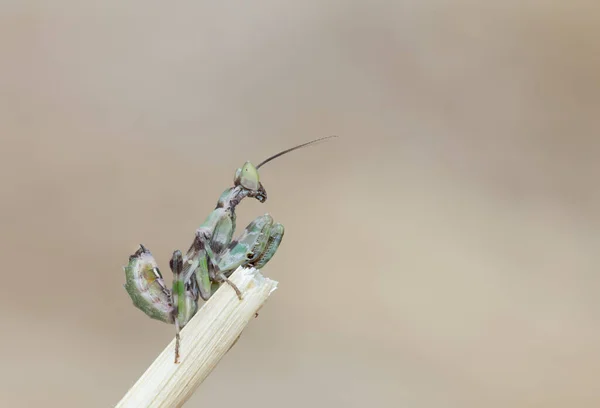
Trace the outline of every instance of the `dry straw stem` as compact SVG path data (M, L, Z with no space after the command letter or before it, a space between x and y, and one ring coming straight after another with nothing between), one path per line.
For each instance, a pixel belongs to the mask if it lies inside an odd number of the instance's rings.
M256 269L238 268L229 279L234 282L243 294L243 299L240 301L231 287L225 284L207 301L194 317L184 328L181 333L180 364L174 364L174 355L175 339L169 344L117 405L118 408L141 407L180 407L185 403L235 342L245 327L253 318L277 286L277 282L266 278Z

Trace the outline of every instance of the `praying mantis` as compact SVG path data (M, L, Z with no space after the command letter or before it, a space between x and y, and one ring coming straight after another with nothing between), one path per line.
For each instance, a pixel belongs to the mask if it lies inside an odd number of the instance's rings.
M218 199L216 207L196 231L193 241L185 255L179 250L175 250L169 263L173 276L172 289L168 289L156 262L150 251L142 245L129 258L128 266L124 267L126 282L124 286L135 306L152 318L176 326L175 363L179 362L180 331L197 312L199 299L208 300L223 283L229 284L241 301L244 296L234 283L229 280L229 276L239 267L253 267L260 270L273 258L282 240L284 233L283 225L275 222L269 214L262 215L253 220L236 239L233 239L236 223L236 208L244 198L253 198L264 204L267 198L267 193L260 181L258 169L265 164L283 155L293 151L337 136L327 136L287 149L269 157L256 166L249 161L235 171L233 187L227 188Z

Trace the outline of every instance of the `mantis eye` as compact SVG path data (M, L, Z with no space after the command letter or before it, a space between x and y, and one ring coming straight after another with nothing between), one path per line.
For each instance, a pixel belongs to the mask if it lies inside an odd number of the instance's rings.
M255 191L259 189L259 176L258 171L254 165L250 162L246 162L240 170L239 179L239 183L245 188L249 190ZM236 181L237 179L237 171L236 173Z
M236 171L234 178L234 185L236 186L240 185L241 179L242 168L238 168Z

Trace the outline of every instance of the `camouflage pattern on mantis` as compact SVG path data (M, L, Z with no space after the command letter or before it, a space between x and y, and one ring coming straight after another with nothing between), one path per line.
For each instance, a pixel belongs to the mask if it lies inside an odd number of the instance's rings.
M275 222L269 214L262 215L251 222L237 238L233 239L236 223L235 207L246 197L254 198L263 203L267 200L267 194L259 179L258 169L269 161L292 151L336 136L329 136L296 146L273 155L256 166L248 161L235 172L234 185L223 192L218 200L216 207L197 230L193 242L184 256L179 250L175 250L169 264L173 274L172 290L168 289L159 270L157 263L149 251L142 245L129 259L128 265L124 268L126 279L125 287L135 306L152 318L175 325L176 333L175 362L178 363L180 338L179 332L197 312L199 297L207 301L223 283L227 283L242 301L242 293L228 278L239 267L253 267L259 269L266 265L276 252L282 240L284 233L283 225Z

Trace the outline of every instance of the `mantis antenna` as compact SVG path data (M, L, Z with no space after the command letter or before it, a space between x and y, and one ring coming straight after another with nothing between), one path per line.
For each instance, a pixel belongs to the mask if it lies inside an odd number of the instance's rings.
M256 169L260 168L260 167L269 162L281 156L291 152L298 149L309 146L310 145L333 138L338 137L337 135L332 135L330 136L324 137L307 142L285 150L278 153L266 159L256 166Z

